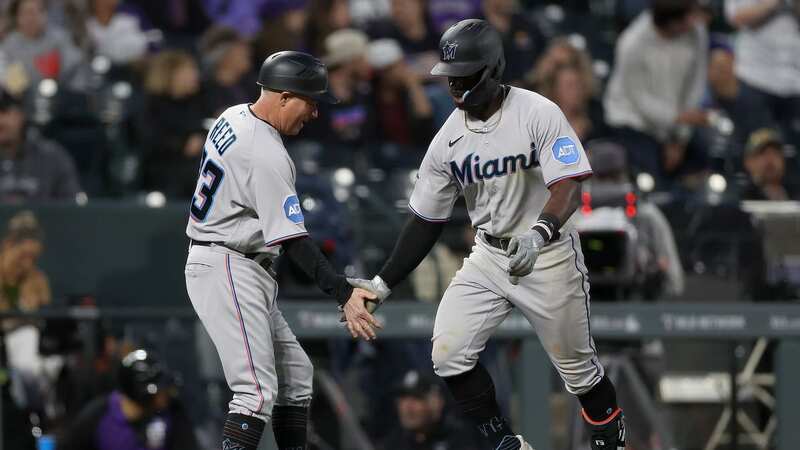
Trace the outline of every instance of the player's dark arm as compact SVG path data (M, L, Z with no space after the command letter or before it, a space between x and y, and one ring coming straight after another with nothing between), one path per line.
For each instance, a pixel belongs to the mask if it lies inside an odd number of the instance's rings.
M580 202L581 186L580 179L574 178L568 178L559 181L549 186L550 193L550 197L544 207L537 223L534 227L536 230L538 225L544 225L544 228L539 227L538 230L542 235L546 242L557 239L558 233L562 225L568 220L578 207Z
M430 222L412 214L403 228L392 252L384 266L378 274L384 281L389 288L393 288L407 277L409 273L415 269L429 252L441 234L444 224L440 222Z
M345 276L339 274L335 271L322 252L309 236L303 236L284 242L282 245L284 250L291 260L297 264L305 274L311 278L323 292L335 298L340 304L344 304L352 293L353 289L347 281Z
M563 224L569 219L576 210L580 204L581 182L574 178L568 178L552 184L549 188L551 194L549 199L542 210L542 214L548 214L558 219L558 223Z

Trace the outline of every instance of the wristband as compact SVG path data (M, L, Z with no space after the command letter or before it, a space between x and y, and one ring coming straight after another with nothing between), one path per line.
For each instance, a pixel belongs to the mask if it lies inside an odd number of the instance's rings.
M542 213L537 221L532 228L542 235L545 243L548 243L554 240L558 240L560 236L559 230L561 226L560 221L553 214Z

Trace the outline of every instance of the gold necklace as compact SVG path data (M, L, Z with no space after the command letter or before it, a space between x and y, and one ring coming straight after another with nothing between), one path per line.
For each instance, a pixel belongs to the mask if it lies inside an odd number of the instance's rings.
M467 129L472 132L480 134L485 134L489 133L495 129L499 124L502 118L504 102L506 97L506 91L503 87L503 95L500 106L500 111L497 119L494 123L490 125L486 125L481 128L475 129L471 128L468 124L467 116L467 112L464 110L464 124Z

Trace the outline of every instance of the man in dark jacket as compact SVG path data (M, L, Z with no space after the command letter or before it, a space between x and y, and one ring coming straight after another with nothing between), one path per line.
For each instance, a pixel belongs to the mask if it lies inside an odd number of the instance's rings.
M163 365L147 351L139 349L132 352L123 359L119 373L119 389L90 403L57 441L59 450L178 450L198 448L190 420L175 396L176 389L174 379Z
M445 402L439 385L430 377L413 370L406 373L397 391L396 402L397 413L401 426L392 432L380 447L385 450L477 450L480 442L473 432L452 417L444 414Z
M59 144L45 139L37 132L26 127L26 118L19 100L0 88L0 202L40 201L45 200L65 200L74 201L76 194L81 191L78 175L73 159Z

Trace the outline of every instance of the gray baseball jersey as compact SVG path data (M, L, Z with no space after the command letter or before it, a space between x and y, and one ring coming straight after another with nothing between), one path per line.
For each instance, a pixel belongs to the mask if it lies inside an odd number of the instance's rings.
M423 160L409 205L414 213L428 221L443 221L449 219L457 195L463 195L473 225L478 231L473 251L447 289L436 316L433 339L433 360L436 372L442 376L451 376L471 370L489 337L515 305L535 329L570 392L579 394L587 391L603 378L603 370L597 358L589 328L589 300L588 279L578 236L568 222L561 230L561 238L550 243L540 254L530 275L520 278L518 285L511 285L507 276L508 259L503 251L488 244L484 236L511 237L530 230L550 197L548 186L567 178L583 179L591 174L591 168L581 144L562 112L555 104L536 93L512 87L497 112L485 122L475 121L459 110L454 111L434 138Z
M485 122L474 122L459 110L453 112L432 141L420 167L416 184L410 200L410 207L415 214L430 221L444 221L449 219L457 195L463 194L473 226L497 237L509 237L527 231L536 221L550 195L547 186L568 177L586 177L592 172L581 143L557 105L536 93L511 87L501 109ZM487 133L469 131L487 129Z
M254 115L247 104L228 108L216 121L206 138L196 191L191 203L187 235L196 243L190 248L185 270L186 286L192 305L217 349L228 384L234 395L229 405L230 412L270 419L273 405L308 405L311 399L313 369L310 361L285 321L277 306L277 281L256 261L277 256L282 241L307 234L295 186L295 168L276 129Z
M294 165L283 144L280 134L271 126L254 115L246 104L230 107L219 117L210 130L205 143L198 186L190 207L190 218L187 228L188 238L201 241L224 242L225 246L244 253L267 252L277 257L281 241L307 234L301 209L295 187L296 174Z

